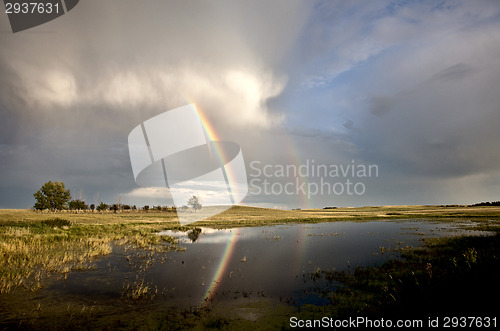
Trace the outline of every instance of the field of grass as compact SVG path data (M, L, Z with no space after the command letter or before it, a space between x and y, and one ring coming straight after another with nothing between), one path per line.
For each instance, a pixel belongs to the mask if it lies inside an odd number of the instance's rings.
M161 211L96 212L36 212L29 210L0 210L0 301L15 300L17 291L35 294L52 274L64 278L70 272L92 269L96 258L110 254L118 248L131 251L148 251L152 254L167 254L171 250L179 249L173 237L156 235L160 230L175 229L189 230L200 226L216 228L225 228L295 223L306 223L403 219L424 219L444 221L459 220L476 220L481 225L475 229L499 231L498 222L488 222L492 220L500 220L500 207L430 206L397 206L298 210L290 211L236 206L226 211L203 221L181 228L175 213ZM318 276L345 281L346 287L337 293L326 293L332 304L324 308L312 307L303 311L304 316L315 316L320 313L350 314L368 312L367 307L393 307L390 305L403 303L404 294L411 290L426 293L442 285L443 278L438 276L446 270L453 270L448 275L461 275L468 272L467 276L453 280L456 284L462 280L478 280L488 265L498 265L498 253L488 255L487 247L495 247L498 252L498 234L492 242L481 241L455 242L450 241L430 244L427 251L408 256L404 265L386 265L376 269L360 269L352 274L331 273L322 271ZM229 314L227 310L218 307L212 310L202 309L185 313L152 313L147 323L157 323L159 318L168 322L170 326L219 327L248 326L248 320ZM288 313L293 309L285 305L280 305L281 316L262 313L277 303L256 302L240 307L242 315L249 311L276 326L282 325L284 312ZM142 279L138 278L124 285L125 296L134 302L143 297L151 297L152 288ZM399 287L391 280L396 277L410 287ZM78 315L87 316L88 312L84 306ZM138 312L137 321L141 321L145 315ZM416 288L410 280L424 285ZM372 279L373 283L368 284L362 279ZM446 254L447 261L437 259ZM495 272L494 279L498 282L498 276ZM465 247L462 251L455 247ZM134 312L143 311L134 308Z
M245 206L234 206L220 214L212 217L201 223L215 227L220 226L243 225L248 226L286 222L311 221L362 220L420 218L438 219L443 218L500 218L500 206L435 206L409 205L404 206L356 207L346 207L331 209L319 209L285 210L261 208ZM100 213L87 211L78 213L67 211L55 212L35 212L31 210L17 209L0 209L0 224L10 221L14 222L25 221L39 221L52 217L65 218L76 224L149 223L178 224L176 213L171 212L151 210L147 211L124 211L117 213L109 211Z
M156 235L157 231L180 228L175 212L141 211L115 213L109 212L100 213L94 212L35 212L31 210L0 210L0 293L7 292L12 288L21 286L34 291L41 286L43 278L50 273L66 273L72 270L82 270L92 268L92 259L97 256L109 254L112 250L112 245L126 245L153 250L161 250L176 249L172 238ZM202 226L217 228L224 228L248 226L259 226L288 223L308 223L350 220L354 221L417 218L439 219L443 220L462 218L485 220L492 218L500 218L500 207L452 207L430 206L397 206L350 208L295 210L290 211L239 206L235 206L225 212L187 227Z
M155 234L166 227L162 222L147 220L139 220L132 218L121 219L112 214L106 215L96 215L56 213L48 214L28 211L2 210L0 214L0 294L9 292L18 286L31 291L35 291L43 286L43 281L51 274L57 273L63 275L71 271L93 269L92 262L96 257L111 254L114 245L125 246L129 249L139 248L154 251L167 251L176 248L176 244L171 237Z
M370 207L323 209L315 209L293 210L289 211L240 206L236 206L223 213L214 216L202 224L209 226L214 223L220 223L219 226L231 226L231 222L237 225L250 226L257 224L262 225L271 223L300 222L355 221L397 219L421 218L430 219L457 219L461 218L476 219L485 219L489 218L496 219L500 218L500 206L480 206L476 207L456 206L420 206L392 206Z

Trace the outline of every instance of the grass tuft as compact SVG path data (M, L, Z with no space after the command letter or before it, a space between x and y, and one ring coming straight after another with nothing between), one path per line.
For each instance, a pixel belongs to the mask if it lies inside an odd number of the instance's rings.
M68 220L55 217L57 218L50 218L45 220L41 222L42 224L43 225L51 227L58 227L62 228L63 227L67 227L71 226L71 222Z

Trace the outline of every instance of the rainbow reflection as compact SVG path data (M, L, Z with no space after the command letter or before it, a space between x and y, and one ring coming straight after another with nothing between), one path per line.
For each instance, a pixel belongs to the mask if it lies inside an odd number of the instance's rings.
M237 228L231 230L231 235L224 249L224 251L213 278L204 295L202 303L207 303L211 301L224 277L227 275L227 269L234 253L239 234L239 229Z

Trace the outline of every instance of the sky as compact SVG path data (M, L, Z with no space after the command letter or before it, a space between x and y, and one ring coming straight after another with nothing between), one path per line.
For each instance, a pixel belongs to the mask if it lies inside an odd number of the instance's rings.
M164 189L140 188L133 177L127 139L131 130L148 118L194 102L221 140L240 144L250 189L242 204L275 208L321 208L327 206L402 205L411 204L462 204L500 200L500 3L496 1L223 1L85 0L63 16L31 29L12 34L6 14L0 13L0 208L31 208L34 203L33 193L47 180L63 181L74 197L85 199L89 204L98 202L161 205L173 204ZM328 173L313 174L314 165L328 169ZM295 176L292 169L303 171Z

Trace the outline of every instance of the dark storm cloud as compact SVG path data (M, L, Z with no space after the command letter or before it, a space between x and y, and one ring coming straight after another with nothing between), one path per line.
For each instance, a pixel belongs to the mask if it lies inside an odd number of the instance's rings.
M410 173L435 177L460 177L498 170L500 158L494 151L500 150L499 135L497 128L500 123L500 100L494 87L500 84L499 68L490 67L496 74L474 70L471 65L457 64L438 71L427 80L413 88L399 93L391 97L373 97L370 102L371 112L377 118L364 128L364 135L362 144L398 164L403 163Z
M110 201L135 189L128 156L127 137L131 129L141 122L164 111L195 101L207 115L221 138L244 141L248 135L240 129L257 130L269 128L282 120L283 114L266 108L266 99L280 93L286 83L286 73L277 65L290 47L306 13L306 5L299 2L281 1L266 5L244 2L204 3L147 1L85 1L65 16L41 26L16 34L2 34L2 46L0 50L0 99L2 120L0 124L2 161L1 192L9 192L8 187L17 186L22 188L16 207L31 205L33 191L48 179L64 180L67 185L92 196L99 192L102 199ZM6 17L2 17L1 28L6 26Z
M313 159L326 164L357 161L379 164L384 180L372 180L372 193L357 200L341 197L345 204L419 202L419 196L447 199L473 199L493 191L499 175L499 137L500 36L499 21L500 7L496 1L451 1L437 7L434 1L405 2L325 1L223 2L92 0L82 2L69 13L37 28L14 34L0 33L0 153L0 206L29 207L32 202L32 194L46 179L64 180L75 192L82 190L90 201L99 193L101 200L133 198L133 192L161 196L159 191L136 192L128 157L127 136L131 129L149 117L195 101L209 120L220 138L240 143L247 164L253 160L277 164ZM460 186L475 187L477 194L457 193ZM5 15L0 18L0 30L9 31ZM286 205L288 197L273 197L273 203ZM251 197L252 202L265 201L270 197ZM8 197L14 186L18 199ZM317 203L327 203L327 197Z
M310 36L310 40L323 40L314 47L323 48L319 53L309 50L315 57L305 72L312 74L305 86L314 91L316 86L331 93L311 94L338 106L329 108L329 117L343 124L350 134L345 140L355 146L356 158L378 164L386 176L377 186L389 200L403 202L408 200L431 204L437 199L444 201L473 201L477 199L493 199L487 196L498 189L493 183L500 174L499 144L500 132L496 128L500 123L500 95L495 91L500 82L499 42L500 35L498 31L500 7L497 3L489 1L478 3L454 2L453 6L435 6L423 1L398 5L390 8L380 3L371 7L357 8L356 3L347 6L350 10L330 11L344 23L328 27L316 21L313 25L318 34ZM342 5L331 3L331 8L341 9ZM345 53L346 48L352 50L352 56ZM328 47L338 52L327 52ZM346 32L351 38L344 39ZM358 130L348 130L354 126ZM311 98L316 103L322 102Z

